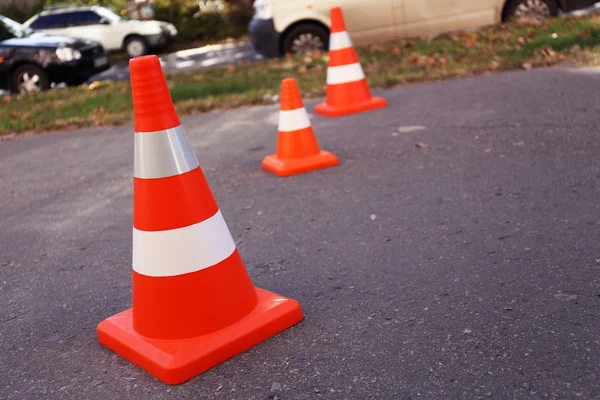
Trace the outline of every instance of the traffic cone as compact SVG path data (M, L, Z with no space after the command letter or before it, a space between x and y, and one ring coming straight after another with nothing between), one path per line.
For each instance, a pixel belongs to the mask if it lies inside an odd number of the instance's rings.
M384 107L388 104L384 98L372 97L363 71L345 26L341 7L333 7L331 11L331 21L329 51L329 61L327 73L327 81L326 102L316 106L315 111L318 114L331 117L337 117Z
M300 305L295 301L254 287L175 111L159 61L155 55L131 59L130 68L135 120L135 135L132 308L104 320L97 328L99 342L168 384L182 383L299 322L303 317Z
M263 160L262 165L264 169L279 176L288 176L334 166L339 164L338 158L332 153L320 150L307 113L303 105L302 99L295 79L289 78L282 81L277 145L276 154L269 155Z

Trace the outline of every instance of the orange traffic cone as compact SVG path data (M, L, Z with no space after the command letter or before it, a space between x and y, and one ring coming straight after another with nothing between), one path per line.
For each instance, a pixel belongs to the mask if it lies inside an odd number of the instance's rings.
M337 117L384 107L388 104L384 98L372 97L363 71L346 29L341 7L331 8L331 22L329 52L329 63L327 73L327 81L326 102L316 106L315 111L318 114L331 117Z
M295 301L254 287L230 233L177 116L157 56L134 58L130 64L135 120L135 137L132 308L104 320L97 328L99 342L168 384L182 383L264 340L301 321L303 317L300 305Z
M332 153L320 150L307 113L303 105L302 99L295 79L289 78L282 81L277 145L276 154L269 155L263 160L262 165L264 169L279 176L287 176L339 165L339 159Z

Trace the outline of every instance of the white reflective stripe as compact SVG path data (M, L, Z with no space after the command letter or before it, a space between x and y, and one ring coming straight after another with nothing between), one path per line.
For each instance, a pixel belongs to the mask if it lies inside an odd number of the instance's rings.
M199 166L198 161L190 145L187 137L182 127L179 126L175 128L161 131L151 132L135 133L134 168L134 176L138 178L162 178L181 174L193 170Z
M285 132L294 131L306 128L311 126L310 120L305 108L294 109L296 110L290 110L280 111L279 118L278 130L281 132Z
M223 217L219 209L215 215L206 220L196 224L182 228L163 231L141 231L134 228L133 233L133 270L145 276L163 277L179 275L194 272L211 267L228 258L235 250L236 246Z
M330 51L339 50L347 48L352 47L352 42L350 37L346 30L342 32L337 32L330 35L330 39L329 48Z
M329 67L327 71L327 84L339 84L357 81L364 79L366 79L361 66L358 62L353 64L339 66Z

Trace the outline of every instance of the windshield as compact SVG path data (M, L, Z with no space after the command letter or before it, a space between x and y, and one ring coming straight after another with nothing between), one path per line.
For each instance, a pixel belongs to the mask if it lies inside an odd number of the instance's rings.
M99 16L107 20L112 23L119 22L122 18L110 10L106 8L102 7L98 7L93 10L99 15Z
M0 17L0 21L5 27L14 37L18 38L22 38L28 36L31 32L31 30L16 22L12 20L5 17Z

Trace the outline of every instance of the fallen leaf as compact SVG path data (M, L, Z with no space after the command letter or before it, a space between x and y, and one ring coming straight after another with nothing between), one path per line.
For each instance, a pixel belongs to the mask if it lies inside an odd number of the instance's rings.
M299 67L297 71L300 74L305 74L308 70L306 66L304 65L303 65Z
M588 31L584 31L577 34L577 35L581 37L585 37L590 36L590 32Z
M517 39L517 43L521 45L524 45L526 43L526 39L522 37L518 37Z
M477 44L478 41L480 36L478 35L480 34L475 34L470 37L470 39L466 42L466 46L469 47L471 47Z
M465 329L463 332L463 333L468 334L472 333L472 330L468 329Z
M529 70L533 68L533 64L530 62L525 62L527 63L523 63L522 66L524 69Z
M425 149L429 146L427 144L420 142L418 143L416 143L415 146L420 149Z
M227 68L228 71L230 72L234 72L236 70L236 66L234 65L229 65Z
M507 311L512 311L513 309L514 308L506 307L503 309Z
M491 153L492 152L492 148L488 148L483 151L486 153Z
M370 217L370 218L373 222L377 217L377 215L375 214L371 214Z
M489 69L492 71L496 71L500 66L500 63L497 61L491 61L489 65Z
M541 22L539 19L530 17L522 17L516 22L522 25L528 25L526 24L538 26L542 23Z
M12 111L14 112L10 112L12 113L10 114L13 119L15 119L19 117L19 115L16 111Z
M423 55L419 56L418 55L417 61L417 65L425 65L427 63L428 57L426 56L421 56Z
M400 54L400 50L401 51L399 47L400 46L394 46L392 52L393 50L393 53L397 55Z

